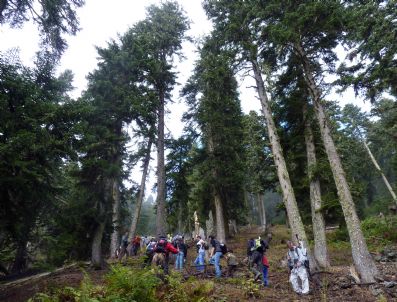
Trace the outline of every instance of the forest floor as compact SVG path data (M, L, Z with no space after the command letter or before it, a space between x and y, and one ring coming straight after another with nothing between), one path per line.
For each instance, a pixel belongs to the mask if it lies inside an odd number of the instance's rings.
M288 272L284 262L286 251L286 246L285 242L290 236L285 226L274 226L271 230L273 237L267 255L270 263L269 276L270 286L265 288L259 283L253 282L253 275L248 270L243 260L246 254L246 243L248 239L262 234L259 228L244 228L232 239L228 241L228 248L233 250L238 259L240 264L233 278L222 278L213 282L213 288L206 298L210 301L324 301L358 301L362 302L371 301L397 301L395 294L396 284L390 289L382 284L389 282L397 282L397 262L378 263L379 268L383 274L385 281L374 285L357 285L350 273L350 266L352 262L350 250L348 245L336 245L330 247L331 264L335 264L329 272L316 274L310 284L310 295L300 296L293 292L288 280ZM73 265L48 273L33 276L6 283L0 284L0 301L20 302L25 301L39 292L48 292L61 287L78 287L83 279L86 272L94 284L103 284L105 275L109 270L91 270L85 263ZM213 266L208 266L208 276L202 277L186 278L186 282L191 282L192 279L203 278L202 280L213 280ZM188 254L187 263L192 263L195 256L195 249L191 248ZM185 278L190 276L195 269L188 265L184 273ZM226 267L225 262L222 267Z

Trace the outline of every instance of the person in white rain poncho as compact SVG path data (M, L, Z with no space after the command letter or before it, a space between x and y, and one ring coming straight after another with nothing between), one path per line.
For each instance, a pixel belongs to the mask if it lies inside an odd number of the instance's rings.
M309 291L309 283L307 271L304 264L307 259L306 254L299 246L296 246L290 241L287 242L288 250L287 256L288 260L288 265L290 269L290 277L289 279L292 285L294 291L299 294L307 294ZM303 247L302 243L300 246ZM299 281L300 278L300 283Z

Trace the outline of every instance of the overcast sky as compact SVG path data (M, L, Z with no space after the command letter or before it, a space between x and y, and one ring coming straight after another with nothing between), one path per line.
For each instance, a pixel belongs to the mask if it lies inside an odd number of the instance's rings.
M161 0L86 0L86 5L78 10L81 30L76 36L67 37L69 46L62 58L59 70L71 69L74 74L74 85L76 89L72 92L72 97L78 97L86 85L86 75L96 68L97 60L96 46L106 46L106 43L112 39L117 39L117 34L122 34L135 23L145 18L145 7L151 4L159 4ZM20 49L21 58L25 64L31 63L35 53L38 49L39 37L35 25L28 23L21 29L11 29L7 26L0 27L0 51L15 47ZM201 6L201 0L178 0L191 21L191 30L187 33L192 37L197 38L210 32L211 26ZM179 121L186 107L178 98L180 86L175 89L175 103L166 105L170 113L166 119L166 126L175 138L180 136L183 124ZM251 110L259 111L260 105L255 96L255 91L251 88L246 88L254 85L252 78L246 78L244 82L240 82L241 104L244 112L247 113ZM191 73L196 56L194 44L186 42L183 46L183 51L187 59L178 64L179 77L177 81L183 85ZM368 110L370 104L364 104L360 101L354 99L354 95L350 92L341 97L333 95L333 99L338 98L341 105L352 102ZM137 180L141 177L137 172L132 178Z

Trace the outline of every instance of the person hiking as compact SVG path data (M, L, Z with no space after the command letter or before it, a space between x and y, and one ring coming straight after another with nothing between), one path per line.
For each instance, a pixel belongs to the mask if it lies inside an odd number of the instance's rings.
M221 245L219 241L215 239L216 238L212 235L209 236L210 242L210 243L213 248L211 252L210 259L210 263L215 265L215 274L216 278L220 278L221 277L221 273L220 260L223 254L222 251Z
M204 272L205 256L205 244L204 239L203 241L199 235L198 238L199 240L196 245L197 251L197 256L194 262L194 264L199 272Z
M229 249L225 256L228 267L227 277L233 277L233 275L238 265L237 257L233 254L233 250Z
M156 241L153 237L149 242L146 248L144 263L146 267L147 266L151 264L153 259L155 247L156 245Z
M176 240L176 247L178 251L176 258L175 265L175 269L178 270L183 270L184 258L187 248L185 243L183 237L182 237Z
M300 251L303 256L304 260L303 263L308 275L309 279L311 278L310 269L310 265L307 254L307 250L302 240L299 240L299 238L297 234L296 233L296 238L298 243L297 246L297 247Z
M131 249L132 255L136 256L138 251L140 247L141 241L141 237L137 235L137 237L136 235L132 242L132 251Z
M175 248L171 243L167 241L167 237L165 236L160 236L158 241L154 249L155 254L153 258L153 262L157 265L161 266L165 274L167 275L169 271L168 267L169 261L169 253L176 254L178 253L178 249ZM156 261L155 259L156 256Z
M251 270L254 274L254 281L257 281L261 276L263 271L262 256L263 258L264 249L262 245L259 245L253 252L251 257L250 268Z
M290 269L290 275L289 279L292 285L294 291L299 294L307 294L309 291L309 284L308 275L304 265L305 257L302 253L301 249L296 246L290 241L287 242L288 251L287 253L288 265ZM299 281L300 278L300 283Z

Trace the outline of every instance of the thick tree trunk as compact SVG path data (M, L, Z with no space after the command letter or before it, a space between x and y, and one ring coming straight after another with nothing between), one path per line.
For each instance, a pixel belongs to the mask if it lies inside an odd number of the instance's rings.
M150 161L151 147L152 149L153 140L151 137L148 142L147 148L144 160L143 161L143 168L140 186L138 193L138 196L136 205L129 232L129 243L135 236L137 227L140 215L142 205L145 192L145 187L148 171Z
M207 238L211 235L216 235L214 234L215 230L214 225L214 220L212 210L210 210L209 213L208 220L206 220L206 228Z
M119 247L120 243L120 200L119 183L116 179L113 182L112 194L113 210L112 218L113 230L111 237L110 250L110 257L112 258L116 258L115 250Z
M157 198L156 202L157 206L156 225L156 230L157 236L166 235L166 213L165 198L166 192L165 183L164 144L164 112L165 100L164 91L161 90L159 94L158 120L158 127L157 150Z
M314 175L313 171L317 164L313 134L309 119L306 111L306 106L304 106L305 132L305 139L307 155L307 163L308 175L310 183L310 193L311 209L314 240L314 256L319 266L323 268L328 268L330 265L327 248L325 230L325 224L323 215L321 211L322 204L320 184L319 179Z
M214 196L215 212L216 235L216 239L221 242L226 243L225 221L224 218L224 211L221 198L220 198L219 194L215 192Z
M377 162L370 149L368 145L364 139L362 140L366 150L368 153L375 167L379 172L380 173L385 184L395 203L397 204L397 198L395 193L393 190L393 189L385 175Z
M27 268L27 237L26 239L22 239L17 242L17 249L15 257L10 272L12 274L19 274L26 270Z
M102 241L105 225L105 221L101 221L97 226L95 230L92 244L91 259L91 264L94 268L99 269L103 268L104 261L103 263L102 250Z
M103 268L104 263L102 251L102 243L104 231L106 224L107 218L105 206L102 201L98 201L98 221L94 233L91 248L91 264L95 269L99 269ZM111 204L113 185L113 181L110 179L106 179L104 183L104 187L103 191L104 197L104 203Z
M370 283L375 281L374 276L379 273L374 261L369 253L367 245L361 229L360 223L355 206L340 158L333 140L324 107L321 101L321 90L317 85L315 81L310 63L303 49L300 44L295 44L295 49L301 58L306 83L315 108L315 114L319 124L321 135L336 185L339 199L342 207L350 239L353 259L356 269L360 276L363 283Z
M213 194L215 209L215 220L216 236L217 240L225 243L226 238L225 221L226 221L223 206L221 195L216 185L212 185ZM207 148L210 155L213 155L214 151L214 143L212 135L211 129L207 129L208 144ZM212 172L213 180L217 179L217 171L213 168Z
M301 240L308 244L306 233L301 218L288 172L279 138L277 133L277 129L272 114L269 101L265 91L265 87L260 68L256 59L252 59L251 62L263 113L265 118L274 161L276 166L278 178L283 196L283 200L286 208L289 224L290 224L292 237L295 238L295 234L297 234ZM308 249L308 255L311 266L311 270L315 270L317 266L309 248Z

